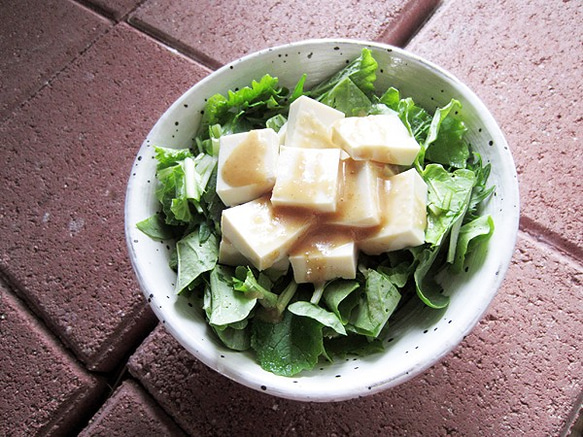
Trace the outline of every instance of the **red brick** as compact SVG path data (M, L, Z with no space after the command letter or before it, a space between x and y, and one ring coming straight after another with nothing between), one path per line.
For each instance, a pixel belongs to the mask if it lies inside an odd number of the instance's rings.
M117 20L123 19L126 15L136 8L141 2L141 0L82 0L90 5L108 16L113 18Z
M11 292L1 280L0 283L0 390L2 398L0 402L0 435L9 436L54 435L65 435L86 421L88 413L97 409L105 388L104 381L88 374L76 360L69 355L59 343Z
M186 435L180 429L140 386L134 380L126 380L122 384L105 403L83 431L79 435L80 437L97 436L106 436L110 437L123 436L132 436L181 437Z
M162 112L190 86L208 73L205 69L174 53L122 23L102 38L0 128L0 183L3 188L0 194L0 267L22 291L24 297L46 322L91 370L109 371L153 326L155 319L140 291L129 261L124 236L124 204L125 190L133 161L141 143Z
M71 1L55 0L44 1L41 6L38 1L32 0L0 1L0 17L2 17L2 29L0 41L0 101L0 120L4 119L20 104L40 89L48 81L74 59L100 35L111 27L111 23Z
M583 3L579 1L550 2L543 0L526 2L519 0L492 3L482 0L452 0L440 9L413 40L408 48L450 70L477 92L494 114L505 132L515 159L519 176L523 215L522 224L546 240L571 252L579 259L583 259L583 222L580 213L583 209L583 172L583 154L576 152L582 148L583 124L580 108L583 103L583 45Z
M438 436L517 435L540 436L557 435L569 425L569 415L583 388L583 333L580 329L583 311L582 288L583 268L523 235L519 240L514 259L504 284L486 316L463 342L442 361L418 377L400 386L377 395L338 403L312 404L280 399L241 386L208 369L185 351L160 325L129 360L129 369L182 428L192 435L345 435L358 436L381 435L425 435Z
M193 2L186 0L175 0L150 1L144 3L130 18L131 23L213 66L226 63L246 54L272 46L309 38L352 38L374 40L381 39L389 42L398 43L406 41L435 6L439 0L411 0L403 1L393 0L382 2L371 0L347 3L341 0L315 2L262 0L251 4L245 0L229 1L216 1L208 0Z

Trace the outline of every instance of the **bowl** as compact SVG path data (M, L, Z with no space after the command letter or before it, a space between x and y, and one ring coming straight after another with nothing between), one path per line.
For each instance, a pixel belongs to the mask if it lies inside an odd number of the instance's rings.
M511 153L501 130L485 105L469 88L443 69L405 50L379 43L341 39L319 39L299 42L267 49L246 56L220 68L187 90L159 119L141 146L132 168L127 188L125 210L125 229L130 258L143 293L165 328L196 358L224 376L253 389L279 397L304 401L325 402L346 400L379 392L403 383L426 370L448 354L476 325L497 293L512 257L518 229L519 205L517 176ZM278 376L261 369L252 352L238 352L227 349L219 342L205 322L202 311L185 298L174 293L175 273L167 265L173 241L153 241L136 229L136 223L154 214L159 208L155 195L155 165L153 145L177 148L190 147L207 97L247 85L267 73L278 78L282 86L293 87L303 73L307 74L307 88L324 80L359 55L364 47L371 49L380 67L376 84L380 91L393 86L428 110L447 104L451 98L459 99L468 128L467 138L486 163L493 164L489 182L497 187L485 207L485 213L491 214L495 223L495 231L490 240L486 255L470 267L469 271L453 280L446 293L450 296L450 305L444 310L430 309L414 299L390 320L389 337L384 340L386 351L366 357L319 363L316 368L293 377Z

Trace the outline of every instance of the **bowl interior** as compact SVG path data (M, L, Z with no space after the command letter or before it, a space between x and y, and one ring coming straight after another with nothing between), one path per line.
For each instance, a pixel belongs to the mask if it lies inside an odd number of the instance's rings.
M273 48L250 55L225 66L192 87L163 114L142 145L134 163L128 185L126 201L126 234L131 260L143 292L156 314L175 338L191 353L213 369L251 388L285 398L313 401L337 401L374 393L406 381L435 363L461 341L480 319L499 287L511 259L517 234L519 210L517 178L513 160L504 137L489 111L473 92L455 78L434 65L400 49L380 44L346 40L313 40ZM245 86L267 73L279 78L282 85L292 88L303 73L307 73L307 87L317 83L334 73L360 54L362 47L371 48L380 66L377 84L380 93L390 86L398 88L403 96L412 96L416 103L430 110L448 103L452 97L462 102L462 112L469 129L467 136L474 149L481 154L484 162L493 164L489 182L497 189L484 209L493 216L496 228L485 257L474 261L469 271L454 279L447 292L451 300L446 310L433 310L413 301L391 321L384 353L319 365L313 370L292 378L281 377L262 370L251 353L235 352L227 349L214 337L197 304L174 294L175 273L167 266L172 242L157 242L148 238L134 226L137 222L154 214L158 209L155 193L155 172L154 145L179 148L190 146L198 125L206 98L216 93Z

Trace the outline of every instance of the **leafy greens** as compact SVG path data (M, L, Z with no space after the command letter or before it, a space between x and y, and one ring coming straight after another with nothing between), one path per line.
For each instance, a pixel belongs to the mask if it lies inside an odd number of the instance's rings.
M480 206L495 189L486 185L491 166L482 164L480 156L472 151L464 138L467 128L461 115L461 103L453 99L432 114L392 87L377 95L375 87L376 75L379 67L370 50L363 49L361 55L327 80L309 90L304 89L306 77L302 76L292 91L281 87L277 78L267 75L238 90L212 96L207 101L197 135L191 148L178 150L156 147L159 213L137 224L138 228L151 237L160 240L176 238L176 249L171 258L171 267L177 271L176 292L181 294L203 289L204 299L203 310L212 329L227 347L237 350L254 350L261 367L279 375L291 376L314 367L321 358L329 360L349 354L365 355L383 350L382 339L390 318L405 301L415 295L431 308L445 308L450 300L436 279L441 273L462 274L470 257L482 252L494 230L493 218L480 214ZM422 147L413 165L428 185L426 242L421 246L376 256L359 255L359 271L355 280L338 279L318 286L294 283L292 272L260 271L248 266L230 267L218 264L218 247L221 236L220 223L221 211L225 208L215 191L219 138L223 135L267 127L279 130L285 123L290 104L301 95L307 95L343 112L350 117L394 111Z

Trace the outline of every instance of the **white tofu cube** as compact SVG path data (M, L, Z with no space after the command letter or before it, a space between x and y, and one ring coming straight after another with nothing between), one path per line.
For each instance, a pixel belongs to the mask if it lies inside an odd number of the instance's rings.
M230 266L249 265L249 261L236 249L230 241L223 237L220 242L219 247L219 263Z
M332 148L336 147L331 142L331 133L330 129L333 122L337 120L345 117L344 113L306 96L301 96L290 105L285 140L285 145L289 147L318 148Z
M264 196L258 199L230 208L223 210L221 221L222 236L227 240L247 259L259 270L264 270L270 267L288 255L290 248L305 234L315 221L315 215L307 214L298 210L290 211L280 211L273 208L268 196Z
M223 237L221 240L219 247L219 263L231 266L237 266L252 265L247 258L244 257L230 241ZM283 257L269 268L268 271L279 272L287 272L289 265L289 260L287 257Z
M411 165L420 149L420 146L402 122L395 111L389 114L373 115L362 117L348 117L334 122L331 129L333 143L342 148L355 160L371 160L385 163L401 165Z
M379 176L383 173L384 167L370 161L357 161L350 159L342 161L340 175L342 181L340 185L337 203L337 209L335 213L331 214L325 218L327 223L345 226L360 227L369 227L379 225L381 218L379 203L378 180Z
M336 208L339 176L340 149L311 149L281 146L276 173L276 182L272 192L271 201L275 206L281 206L307 208L317 212L334 212Z
M292 266L295 282L300 283L319 283L338 278L352 279L356 278L357 262L357 249L352 234L345 229L332 227L322 227L305 237L290 253L289 260Z
M427 220L426 213L427 187L424 181L414 168L381 181L385 188L380 190L381 216L381 222L378 226L362 232L358 238L358 247L365 253L371 255L377 255L384 252L397 250L409 247L414 247L424 243Z
M279 136L273 129L267 128L224 136L220 137L220 146L218 160L217 185L216 190L218 195L226 206L238 205L257 198L270 191L275 183L275 172L279 148Z

